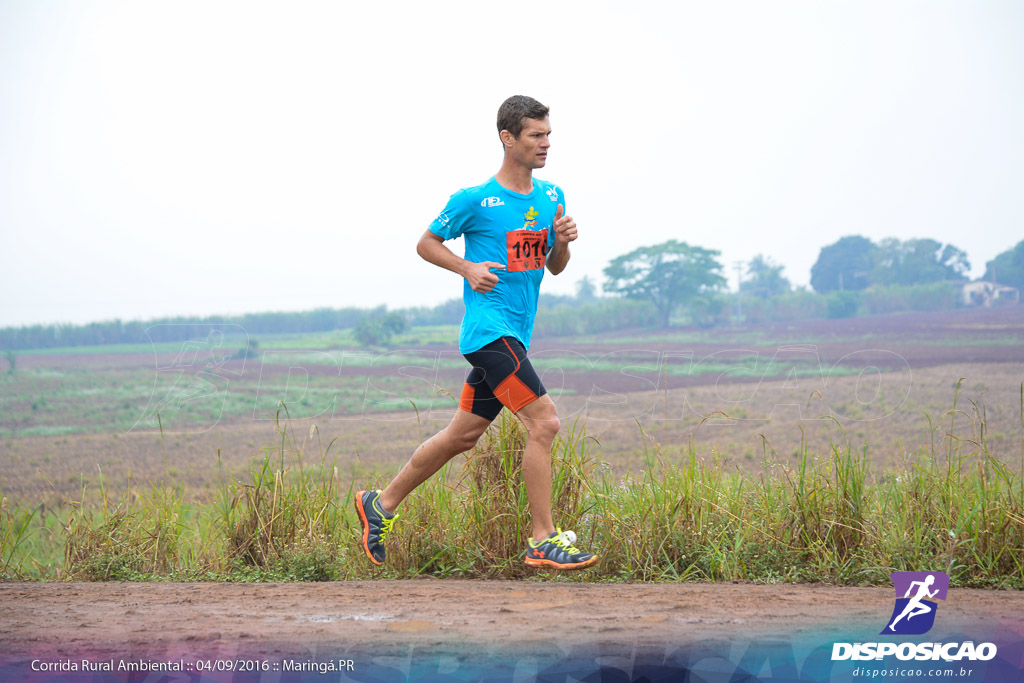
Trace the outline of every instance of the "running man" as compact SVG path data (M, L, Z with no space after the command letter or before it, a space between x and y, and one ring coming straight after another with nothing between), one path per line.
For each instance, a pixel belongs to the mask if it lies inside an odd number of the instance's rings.
M897 616L889 626L889 631L895 631L895 626L905 615L908 621L915 616L928 613L934 608L923 603L922 598L933 598L940 591L937 589L934 591L929 591L929 587L933 585L935 581L934 575L930 574L922 581L915 581L910 584L904 598L909 597L915 586L919 586L917 592L909 601L899 616Z
M563 271L570 257L569 244L577 238L576 222L565 213L560 187L532 177L534 170L545 166L550 144L549 108L530 97L512 96L499 107L497 126L505 154L500 170L484 184L457 191L418 242L417 251L427 261L463 277L465 310L458 347L471 365L455 416L446 428L420 445L394 480L382 491L359 491L354 498L362 526L364 552L378 566L386 560L384 542L396 518L398 505L416 488L452 458L471 449L504 407L508 407L523 423L527 431L523 470L532 521L532 537L528 539L525 561L530 566L546 566L564 570L590 567L599 557L574 547L575 533L554 526L551 509L551 447L560 425L556 408L527 357L544 267L556 276ZM458 257L442 242L465 236L465 259Z

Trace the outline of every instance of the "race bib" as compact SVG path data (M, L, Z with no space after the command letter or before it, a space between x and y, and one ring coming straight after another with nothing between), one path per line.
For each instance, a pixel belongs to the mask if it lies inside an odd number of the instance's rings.
M540 269L545 266L546 255L548 251L548 228L541 230L515 230L506 232L507 244L507 272L517 272L529 270Z

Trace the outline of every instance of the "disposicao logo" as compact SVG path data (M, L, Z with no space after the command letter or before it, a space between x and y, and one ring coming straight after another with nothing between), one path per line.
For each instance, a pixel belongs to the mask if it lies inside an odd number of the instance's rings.
M946 600L950 580L944 572L930 572L896 572L890 575L893 581L896 596L894 608L885 628L879 635L920 635L926 633L933 627L938 608L937 600ZM975 645L973 641L943 643L933 642L901 642L834 643L831 660L880 660L893 655L900 660L986 661L995 657L998 648L992 643L982 643Z
M933 627L938 607L936 599L945 601L949 585L949 578L944 572L896 572L890 575L893 581L896 594L895 605L887 626L880 634L918 635L926 633Z

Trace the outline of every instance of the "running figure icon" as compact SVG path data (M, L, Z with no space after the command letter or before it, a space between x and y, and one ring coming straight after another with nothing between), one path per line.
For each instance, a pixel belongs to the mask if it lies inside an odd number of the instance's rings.
M895 600L892 611L884 629L880 634L919 635L928 632L934 624L938 611L938 601L946 601L949 588L949 576L942 571L925 571L919 572L901 571L890 574L894 586Z
M905 615L908 621L914 617L931 612L935 608L923 602L923 598L933 598L939 592L938 589L931 591L928 589L935 583L935 576L930 574L922 581L917 581L911 582L910 586L903 598L910 598L904 609L892 622L888 628L895 632L895 626ZM912 598L910 595L913 590L917 586L917 592Z

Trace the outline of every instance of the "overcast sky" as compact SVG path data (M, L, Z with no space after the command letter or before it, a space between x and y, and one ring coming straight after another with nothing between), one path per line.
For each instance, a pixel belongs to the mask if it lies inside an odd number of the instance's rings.
M792 282L805 285L820 248L846 235L936 238L966 250L977 278L988 261L1024 236L1024 2L909 2L669 2L425 3L14 2L0 0L0 325L353 306L432 305L462 294L459 277L419 260L414 244L454 190L483 182L499 168L501 150L494 123L498 105L510 94L530 94L551 107L552 147L548 164L537 176L560 184L580 231L566 272L545 278L541 292L570 293L583 275L602 281L601 270L618 254L673 238L720 251L733 287L733 263L763 253L781 263ZM462 241L447 243L461 255Z

